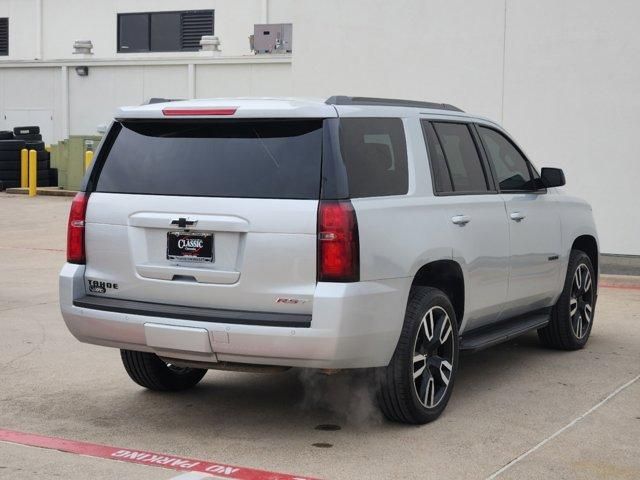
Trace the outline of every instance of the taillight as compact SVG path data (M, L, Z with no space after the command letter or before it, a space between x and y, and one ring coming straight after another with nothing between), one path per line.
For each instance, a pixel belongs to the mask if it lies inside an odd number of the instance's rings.
M84 264L86 259L85 254L85 214L89 196L82 192L77 193L72 202L68 221L67 242L67 260L69 263Z
M321 201L319 206L317 227L318 233L318 281L327 282L359 282L359 240L356 214L351 202L347 201Z

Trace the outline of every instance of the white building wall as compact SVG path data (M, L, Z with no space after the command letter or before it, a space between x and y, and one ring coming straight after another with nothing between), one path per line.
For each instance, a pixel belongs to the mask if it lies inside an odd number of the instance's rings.
M10 49L8 57L0 57L0 61L17 59L24 60L32 60L36 58L37 50L35 40L38 26L34 20L36 16L36 0L0 0L0 17L9 17L9 41Z
M292 86L291 65L287 63L281 64L248 64L230 65L223 68L207 65L198 65L196 72L196 98L202 98L236 96L291 96L293 91Z
M640 177L638 121L635 114L640 106L640 28L640 2L627 0L483 0L479 2L428 0L321 0L64 0L0 0L0 16L10 16L10 57L0 57L0 112L37 116L52 111L51 135L56 140L70 134L93 133L96 125L108 121L117 105L141 103L151 97L279 95L320 96L343 94L408 98L448 102L498 121L511 131L538 166L559 166L566 170L569 191L591 200L599 227L603 252L640 255L640 214L636 213L636 179ZM117 13L202 8L215 9L215 33L221 39L224 58L214 59L188 53L154 54L117 54ZM247 37L253 30L254 22L294 23L293 57L259 58L249 54ZM95 50L91 59L81 59L71 53L74 40L91 39ZM37 3L42 2L42 49L37 46ZM82 63L91 67L89 77L77 77L73 67ZM64 66L68 66L68 87L61 79ZM33 62L41 50L42 61Z
M186 66L107 66L91 68L89 77L81 77L70 71L69 76L70 131L72 135L89 134L95 134L97 125L109 122L109 112L114 112L119 106L140 104L152 97L175 98L187 98L188 94Z
M237 55L248 54L248 37L253 31L253 25L260 22L261 0L185 0L178 2L173 0L69 0L42 0L44 4L43 24L45 43L44 48L45 58L54 59L73 58L72 47L75 40L91 39L94 46L94 57L102 59L115 57L128 58L138 55L134 53L117 53L117 13L123 13L206 9L215 10L214 33L221 38L224 55ZM190 53L178 53L171 56L188 57ZM144 56L162 57L167 54L144 54ZM21 0L27 3L39 0Z
M640 2L632 0L572 1L537 0L524 2L512 1L508 3L503 124L519 139L537 166L561 166L566 172L569 191L589 200L593 206L603 252L640 255L640 205L638 185L640 178L640 55Z
M502 61L504 0L484 0L480 2L470 2L463 0L406 0L394 2L378 0L324 0L320 2L304 1L295 3L293 20L294 26L294 60L293 69L295 94L320 96L337 94L394 97L443 101L496 118L500 112L502 92Z
M17 124L37 124L42 126L43 135L50 141L57 137L55 128L60 125L61 118L58 101L60 93L59 69L53 68L0 68L0 130L10 129Z

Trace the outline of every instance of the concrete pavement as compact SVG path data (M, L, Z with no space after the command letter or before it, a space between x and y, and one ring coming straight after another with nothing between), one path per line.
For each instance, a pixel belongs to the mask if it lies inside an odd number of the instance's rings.
M0 428L192 457L262 469L335 479L361 479L487 478L542 442L546 442L499 474L498 478L640 478L640 381L632 381L640 375L640 289L602 288L592 337L585 349L574 353L541 349L534 334L463 359L451 402L441 419L427 426L410 427L388 423L377 413L367 375L351 373L326 377L307 371L293 370L279 374L209 372L200 385L190 392L163 394L144 391L127 378L116 350L81 344L68 333L57 308L57 274L63 262L69 198L0 195ZM170 478L178 474L170 471L46 450L0 443L0 478ZM333 431L316 430L319 424L337 424L342 429ZM630 381L629 385L602 404L602 400Z

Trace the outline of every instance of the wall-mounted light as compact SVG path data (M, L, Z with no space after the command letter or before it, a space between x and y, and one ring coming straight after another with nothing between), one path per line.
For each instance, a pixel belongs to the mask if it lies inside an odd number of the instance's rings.
M83 77L88 76L89 72L89 67L87 66L76 66L75 69L77 75Z

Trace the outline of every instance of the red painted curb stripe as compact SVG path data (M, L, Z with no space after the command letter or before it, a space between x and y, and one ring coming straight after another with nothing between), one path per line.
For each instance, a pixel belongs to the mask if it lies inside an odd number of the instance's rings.
M56 450L63 452L145 465L186 472L190 471L208 473L225 478L240 480L314 480L309 477L296 476L206 461L139 450L133 450L65 439L2 429L0 429L0 442L4 442Z
M0 249L11 250L21 250L40 251L61 252L63 252L66 250L62 249L46 248L30 247L10 247L0 246Z
M612 284L600 283L599 287L611 289L630 290L640 290L640 285L632 285L616 284Z

